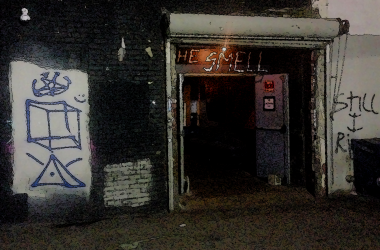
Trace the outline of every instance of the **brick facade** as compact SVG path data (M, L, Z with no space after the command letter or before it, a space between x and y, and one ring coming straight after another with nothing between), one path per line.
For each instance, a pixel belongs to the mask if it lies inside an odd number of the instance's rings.
M11 61L20 60L27 61L42 67L62 69L77 69L87 73L89 77L90 130L92 159L91 210L94 216L101 216L110 207L128 209L138 207L144 207L155 210L167 209L168 200L167 187L167 156L165 76L165 60L164 39L161 24L162 7L172 12L218 14L234 14L260 13L267 8L275 6L278 8L303 6L305 1L294 1L290 4L275 4L265 0L254 3L239 1L232 2L225 6L225 0L211 4L204 1L124 1L114 0L84 1L51 0L49 1L16 1L1 1L0 20L0 127L1 155L0 160L1 196L11 196L12 176L12 142L11 104L9 84L9 65ZM22 25L19 19L23 7L28 8L31 19L26 25ZM123 37L126 47L126 54L123 61L119 61L117 54ZM151 49L153 58L146 52L147 47Z

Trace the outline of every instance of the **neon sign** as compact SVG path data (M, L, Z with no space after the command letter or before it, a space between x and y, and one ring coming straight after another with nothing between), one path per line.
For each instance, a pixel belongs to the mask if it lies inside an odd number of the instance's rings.
M224 73L268 73L268 67L261 65L261 57L262 53L259 51L245 51L234 49L221 48L209 49L179 48L178 47L176 54L176 68L179 73L183 72Z

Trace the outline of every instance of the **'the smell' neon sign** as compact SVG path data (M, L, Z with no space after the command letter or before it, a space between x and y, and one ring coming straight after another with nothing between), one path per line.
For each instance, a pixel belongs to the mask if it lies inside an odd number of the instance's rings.
M179 48L176 53L176 67L181 71L207 72L212 73L212 72L219 73L225 72L234 73L241 73L268 72L267 66L261 66L261 51L245 51L233 49L220 48L210 49Z

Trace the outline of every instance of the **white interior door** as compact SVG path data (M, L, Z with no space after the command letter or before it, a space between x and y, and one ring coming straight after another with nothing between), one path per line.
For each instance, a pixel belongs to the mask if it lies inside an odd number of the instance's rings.
M281 176L282 178L286 177L288 184L290 180L289 161L289 136L288 87L288 74L276 74L272 75L256 76L255 87L256 141L256 164L258 177L267 177L271 174L275 174Z

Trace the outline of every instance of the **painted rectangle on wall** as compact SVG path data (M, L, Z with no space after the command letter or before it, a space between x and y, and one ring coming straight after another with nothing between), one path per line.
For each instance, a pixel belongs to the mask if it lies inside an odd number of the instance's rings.
M14 174L13 189L14 193L26 193L31 197L45 197L56 194L74 194L89 197L91 183L90 148L90 140L88 128L89 116L88 89L88 77L86 73L74 70L45 69L33 64L21 61L10 63L10 83L12 107L13 140L14 146L13 169Z
M136 162L131 162L118 164L108 165L104 168L105 174L104 202L106 207L121 206L126 206L135 207L149 204L151 199L150 194L152 179L152 166L149 159L143 159Z

